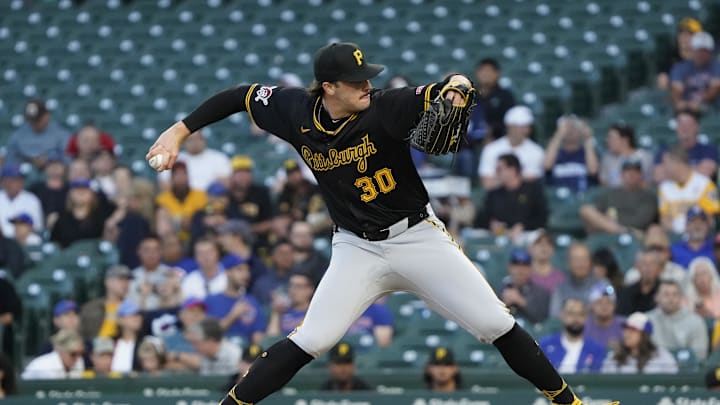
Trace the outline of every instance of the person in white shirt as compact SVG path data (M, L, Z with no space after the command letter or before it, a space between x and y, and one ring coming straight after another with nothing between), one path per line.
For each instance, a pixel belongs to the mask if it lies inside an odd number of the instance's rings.
M601 371L604 374L612 373L623 374L674 374L678 372L678 365L673 355L664 348L656 346L651 337L653 330L653 324L643 312L634 312L623 322L623 337L619 348L613 352L609 352L603 363Z
M709 338L705 321L699 315L683 306L685 299L681 286L673 280L662 280L655 297L657 304L656 308L646 313L654 328L654 342L660 347L670 350L688 349L692 351L696 359L701 361L707 359L709 346Z
M111 371L124 374L138 369L139 365L136 354L139 343L141 330L143 325L143 317L140 311L140 307L132 301L126 300L121 303L117 311L117 319L119 331L115 344L111 366Z
M227 278L220 261L221 256L219 247L215 240L211 237L202 237L196 241L194 247L195 259L198 264L198 269L194 270L186 275L181 282L181 287L183 299L194 298L205 299L208 295L221 293L227 288Z
M61 330L52 337L53 351L35 358L27 366L21 375L22 379L28 380L39 379L54 379L81 378L85 369L83 356L85 348L82 337L76 332L71 330Z
M186 163L188 169L190 188L198 190L206 190L210 184L217 180L227 184L232 173L231 162L228 156L221 152L207 147L207 139L200 129L187 137L184 143L184 150L179 153L177 161L182 161ZM169 187L170 171L166 171L158 175L161 190Z
M516 106L508 110L504 117L507 135L499 138L485 146L481 155L478 170L482 185L486 189L491 189L498 185L495 174L497 160L499 156L510 153L515 154L521 162L523 180L535 180L541 178L544 174L543 164L544 160L544 149L529 138L534 120L532 112L527 106Z
M4 165L0 173L0 227L5 237L10 238L14 238L14 228L9 220L22 212L27 213L32 219L35 231L42 232L44 215L39 199L31 192L24 190L24 180L23 175L17 165Z

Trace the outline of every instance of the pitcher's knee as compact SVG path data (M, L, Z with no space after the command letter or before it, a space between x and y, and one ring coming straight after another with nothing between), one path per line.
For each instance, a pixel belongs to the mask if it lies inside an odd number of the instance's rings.
M479 326L474 332L474 335L480 340L487 343L491 343L511 330L515 323L515 318L505 310L485 317L485 318Z
M318 331L311 331L301 327L287 337L307 353L316 358L327 352L342 338L342 334L339 335L335 333L320 330Z

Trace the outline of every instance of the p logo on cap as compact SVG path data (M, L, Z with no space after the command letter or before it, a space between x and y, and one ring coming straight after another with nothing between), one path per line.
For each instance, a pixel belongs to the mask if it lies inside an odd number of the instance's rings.
M353 53L353 55L355 58L356 62L358 66L362 66L363 62L363 55L360 49L356 49Z

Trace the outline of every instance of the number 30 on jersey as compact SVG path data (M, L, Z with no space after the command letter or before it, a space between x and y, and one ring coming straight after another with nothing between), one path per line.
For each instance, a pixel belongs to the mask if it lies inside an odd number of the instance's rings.
M392 174L391 169L386 167L376 171L372 177L365 176L356 179L354 185L362 190L363 194L360 195L360 199L364 202L369 202L375 199L380 191L385 195L396 188L396 182Z

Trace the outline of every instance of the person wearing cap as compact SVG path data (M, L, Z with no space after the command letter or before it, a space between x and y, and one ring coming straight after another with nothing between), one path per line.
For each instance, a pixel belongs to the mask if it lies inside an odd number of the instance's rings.
M477 105L473 111L472 115L476 115L481 112L484 119L482 123L486 123L488 132L486 139L491 140L505 136L506 130L504 119L506 112L516 104L514 96L511 90L500 86L499 81L502 74L501 67L498 61L493 58L483 58L477 64L475 70L475 80L477 84L477 94L476 101ZM478 113L474 112L478 109Z
M543 166L546 174L545 178L549 186L566 188L575 193L581 193L598 184L599 158L595 149L593 131L586 121L574 115L565 115L558 118L557 127L545 150Z
M83 359L85 348L82 337L76 332L68 330L62 330L54 334L51 339L53 347L53 351L36 357L29 362L22 373L21 378L25 380L73 379L82 377L86 365Z
M268 187L253 180L254 162L250 156L244 155L236 155L231 160L232 172L229 183L229 193L230 199L227 212L230 219L243 220L251 224L252 233L264 239L270 230L274 207Z
M418 87L385 90L373 89L370 81L385 68L371 63L357 44L337 42L319 48L314 59L314 83L307 89L250 84L237 86L211 96L186 117L165 130L148 150L147 161L160 154L166 157L157 169L163 171L173 167L183 141L191 133L243 110L255 124L291 144L314 174L335 228L332 261L315 296L301 328L266 350L268 355L257 360L248 373L222 400L221 404L257 403L286 384L302 367L334 346L358 314L381 294L396 290L407 290L443 307L449 318L465 326L478 339L494 343L514 370L531 382L554 404L581 404L579 400L544 356L538 356L534 340L512 317L472 263L443 230L444 225L431 210L427 192L411 159L408 134L418 123L420 115L434 99L462 108L469 100L459 88L473 86L468 78L460 74L450 74L442 81ZM320 212L319 206L289 207L286 215ZM530 128L526 110L523 124L518 138L525 140ZM535 168L541 174L542 150L536 145L539 154ZM483 302L481 313L467 302ZM372 252L384 251L382 258ZM510 117L515 125L522 120ZM511 129L507 137L515 138ZM492 161L490 176L495 168Z
M712 216L720 212L720 201L717 188L710 178L698 172L691 167L688 152L681 145L677 145L664 152L662 162L667 179L660 183L658 189L660 221L666 231L678 234L685 232L687 212L690 207L696 205L700 207L707 215Z
M115 342L115 348L113 356L111 369L115 372L125 374L135 371L139 371L140 367L137 352L142 335L143 317L140 307L135 303L126 299L120 305L116 313L118 329L117 335L114 336Z
M591 203L583 204L580 209L580 215L589 233L599 232L603 233L618 234L629 232L641 233L656 220L658 212L657 205L657 195L648 190L642 174L642 161L634 159L628 159L622 163L622 184L618 187L604 188L596 195Z
M112 338L116 336L118 332L117 317L117 312L120 305L127 296L129 287L129 283L132 277L131 270L123 265L113 265L105 271L104 279L105 295L101 297L91 300L82 305L80 312L80 330L83 337L87 339L91 339L95 337L108 337Z
M657 73L656 84L659 89L664 90L668 90L670 85L669 72L674 64L681 61L691 60L693 55L693 50L691 46L691 39L694 34L703 31L703 26L697 19L690 17L683 17L677 25L675 40L673 46L665 52L657 55Z
M282 215L288 215L294 220L306 220L310 221L312 216L322 216L323 212L326 208L321 196L319 187L304 177L299 163L294 159L288 159L283 164L286 174L285 181L280 191L277 201L278 213Z
M227 287L227 276L221 263L221 253L220 248L214 237L208 235L200 238L194 243L194 257L199 267L184 276L181 282L182 296L185 298L193 297L203 299L209 295L222 293Z
M702 257L713 258L713 238L711 233L712 223L712 218L707 215L699 206L691 206L686 213L686 225L682 240L674 242L670 247L671 256L673 262L687 269L691 261L698 257Z
M18 244L24 248L39 246L43 242L41 237L33 231L33 219L28 213L22 212L10 219L10 223L12 223L15 228L15 239L18 243Z
M168 352L167 367L174 370L182 370L186 367L176 362L169 356L170 352L183 353L191 353L195 351L190 343L186 338L185 333L191 325L200 321L206 318L207 306L203 300L196 298L188 298L183 301L175 315L169 314L156 320L153 324L151 330L151 334L161 338Z
M606 187L618 187L622 185L622 178L623 164L628 160L639 161L641 164L642 178L646 185L652 184L653 180L653 170L654 166L652 153L645 149L638 147L635 130L633 126L623 121L615 123L608 128L606 139L606 149L601 158L599 176L600 184Z
M328 353L328 366L329 378L320 386L320 390L325 391L345 392L354 391L365 391L371 389L370 385L362 379L356 376L355 372L354 355L354 349L349 343L341 341L332 348Z
M579 299L586 302L593 285L600 281L592 273L592 264L591 253L587 245L579 242L574 242L568 247L567 260L567 267L569 271L569 278L559 284L551 296L550 309L550 317L556 318L560 316L563 303L569 299Z
M76 179L69 183L69 192L65 210L60 213L50 232L50 239L62 248L66 248L78 240L99 239L103 236L106 221L110 218L116 208L114 204L101 197L93 190L89 179Z
M484 147L479 162L478 172L483 188L491 189L499 185L496 176L496 167L499 156L506 154L515 154L521 162L522 172L522 178L526 180L537 180L543 177L545 172L543 168L544 154L543 148L529 138L534 122L533 112L526 106L518 105L509 109L505 115L504 120L507 130L507 135L499 138L491 142Z
M242 379L244 375L249 369L252 364L264 351L261 345L255 344L251 344L243 347L238 373L232 375L228 380L228 384L226 384L225 389L229 390Z
M694 309L695 313L701 316L707 320L720 320L720 277L716 265L712 260L705 257L699 257L690 262L688 269L688 275L689 281L687 291L687 301L688 307Z
M434 392L455 392L462 389L463 379L460 371L455 360L455 356L452 350L446 347L436 347L430 354L423 375L423 379L428 389Z
M508 235L514 243L521 244L537 230L545 226L548 218L548 210L542 184L538 181L526 181L521 175L521 164L519 159L516 155L508 153L497 157L496 178L499 182L497 187L491 190L486 194L484 207L485 227L496 235Z
M91 345L86 347L92 348L90 355L91 361L92 367L91 369L86 369L83 374L83 378L110 377L116 378L121 376L121 374L112 371L112 366L113 356L115 349L115 342L109 338L99 338L99 337L92 340Z
M671 351L683 349L691 350L697 360L702 361L708 357L709 339L707 328L704 319L690 309L685 308L685 298L682 287L676 282L672 280L662 280L655 296L657 307L646 313L654 328L653 341L659 346Z
M227 185L232 172L231 160L226 154L218 150L208 147L207 143L208 137L207 133L199 130L188 136L183 149L178 156L178 161L181 161L187 165L188 177L190 188L198 190L206 190L212 182L219 181ZM159 173L158 178L160 189L165 190L168 188L170 179L169 173Z
M259 343L264 338L264 334L267 327L267 322L260 305L251 294L246 293L251 274L247 260L236 255L228 255L221 260L227 279L227 287L222 293L212 294L205 298L208 316L218 319L226 335L242 337L245 342Z
M608 350L597 342L585 335L585 326L587 318L587 303L580 299L571 298L564 301L560 318L563 326L561 331L541 338L539 342L540 347L550 360L560 372L569 374L595 372L599 371Z
M670 74L671 87L670 88L673 105L676 110L683 110L688 109L697 113L708 106L717 109L720 101L717 97L720 93L720 63L715 57L714 52L715 46L713 38L709 33L702 31L693 34L690 43L692 50L692 59L676 62L672 67Z
M37 99L31 99L25 106L24 114L25 122L11 134L7 144L6 162L16 164L28 162L37 168L43 168L50 159L63 159L66 145L71 133L51 118L51 114L43 100Z
M533 282L531 278L532 272L531 266L532 260L528 252L523 249L516 249L511 252L508 270L509 275L504 281L504 285L500 295L501 298L516 318L521 318L531 323L539 323L545 321L548 315L550 296L547 290Z
M133 279L130 284L127 299L138 304L143 311L152 311L160 308L161 302L161 298L158 291L159 285L176 283L179 287L180 275L176 271L161 262L161 253L160 240L158 236L151 234L141 239L137 252L140 259L140 264L137 268L133 269ZM179 301L172 303L174 307L179 305Z
M158 207L158 215L170 217L169 218L173 227L181 232L181 239L186 242L189 238L189 232L191 220L195 213L207 207L208 198L205 189L198 189L190 187L189 178L189 170L187 164L182 161L178 161L173 167L170 177L170 185L168 189L160 193L156 198L156 203Z
M687 152L689 165L693 170L711 179L715 179L717 172L719 159L717 144L701 142L698 137L700 125L700 115L696 112L686 109L684 110L679 110L675 112L675 129L677 142L667 148L660 148L655 156L654 180L657 184L665 180L672 179L672 175L665 166L663 161L664 153L675 145L679 146Z
M566 280L566 274L555 266L552 261L555 253L555 246L553 238L545 229L540 229L533 234L529 241L528 251L531 257L531 268L532 270L531 279L533 283L545 289L551 296L559 284Z
M0 268L4 269L10 273L13 277L18 278L27 269L31 267L32 263L28 255L20 244L13 238L8 238L2 234L2 226L0 226Z
M73 300L65 299L56 303L53 308L53 324L57 332L65 330L80 333L80 319L78 313L78 306ZM49 353L54 349L51 341L47 340L40 345L37 353L42 354ZM90 353L86 351L84 355L84 360L86 364L92 364ZM92 347L92 339L83 338L85 347Z
M214 229L217 233L217 240L226 256L231 255L238 256L247 260L250 270L251 276L247 286L248 291L252 290L256 281L269 271L261 257L255 253L254 245L255 247L256 236L251 225L243 220L231 219Z
M589 303L589 311L585 325L584 332L585 336L593 340L602 346L610 350L614 350L618 348L622 337L622 325L625 319L624 316L615 314L617 295L615 288L606 282L602 281L595 285L590 292L588 299Z
M33 222L33 229L38 232L44 231L44 217L41 203L38 198L31 192L24 189L25 185L24 176L18 165L5 163L0 170L0 229L5 237L10 238L14 238L14 229L9 219L23 212L29 214Z
M602 365L601 372L605 374L674 374L678 372L678 365L673 355L667 350L656 345L652 340L653 326L647 315L641 312L635 312L630 314L623 324L623 333L619 348L613 352L609 352Z

